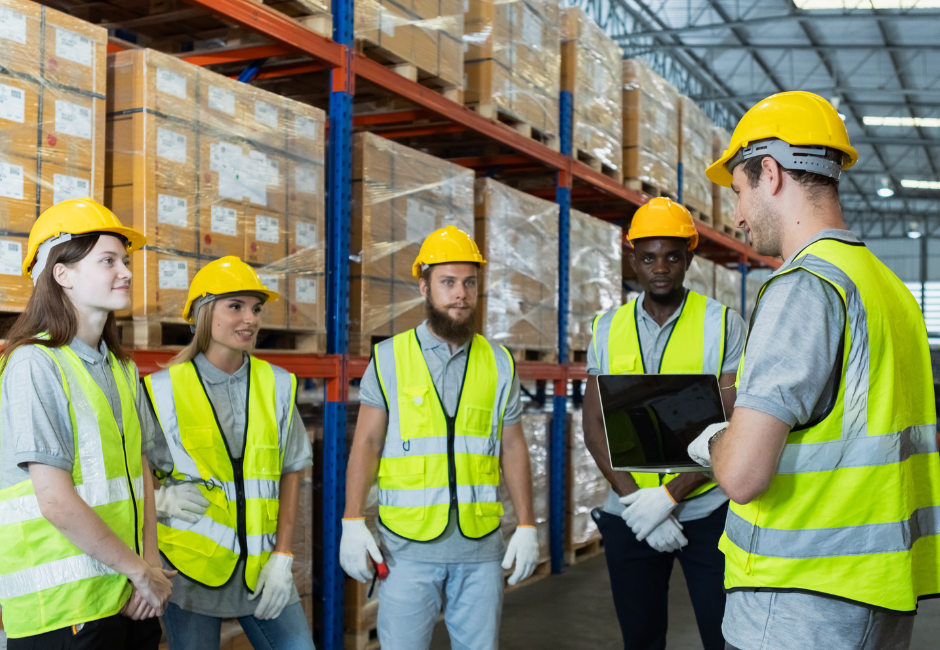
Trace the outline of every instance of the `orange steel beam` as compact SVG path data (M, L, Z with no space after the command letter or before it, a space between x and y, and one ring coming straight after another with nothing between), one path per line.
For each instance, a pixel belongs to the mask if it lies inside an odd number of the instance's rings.
M782 261L757 254L755 250L747 244L716 230L704 222L699 220L695 220L695 226L700 236L719 244L733 252L745 255L751 261L760 263L773 269L777 269L782 263Z
M200 50L179 54L178 57L192 64L202 66L249 61L257 59L275 57L293 53L293 50L282 45L271 44L265 45L214 50Z
M318 63L311 63L302 63L288 64L266 68L255 76L253 81L283 77L310 73L322 71L328 69L325 65ZM237 79L239 75L231 75L230 78Z
M517 155L502 155L500 156L483 156L456 158L451 158L447 161L469 168L483 168L495 166L501 166L505 167L523 165L532 165L532 159L525 156Z
M447 133L454 133L466 131L467 127L457 124L444 124L438 125L421 126L390 131L376 131L375 134L390 139L410 137L417 137L429 135L435 135Z
M434 113L424 110L410 110L385 113L370 114L353 116L353 127L362 126L392 124L414 122L414 121L430 119L436 117Z

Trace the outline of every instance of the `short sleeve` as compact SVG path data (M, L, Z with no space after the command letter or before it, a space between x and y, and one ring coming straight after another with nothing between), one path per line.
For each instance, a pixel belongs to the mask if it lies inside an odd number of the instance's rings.
M291 424L286 441L282 466L282 474L295 472L312 465L312 447L303 422L296 406L294 404L291 419Z
M360 383L359 397L360 402L387 412L388 410L384 394L379 383L374 358L371 358L369 363Z
M723 373L736 373L738 369L741 356L743 353L747 334L744 319L735 311L728 308L727 312L725 328L725 342L724 359L721 371Z
M151 414L145 389L143 384L140 380L139 372L135 363L134 368L134 376L137 386L136 409L141 431L141 448L142 454L148 455L154 447L155 430L154 432L154 421Z
M503 418L503 426L508 426L516 423L520 421L522 416L523 408L521 401L521 391L518 373L514 373L511 383L506 407Z
M601 370L601 359L599 359L595 346L594 334L592 337L587 350L587 371L589 375L598 375L603 374ZM602 349L601 352L603 354Z
M748 408L772 415L792 427L807 423L817 411L817 405L827 393L831 394L837 356L840 352L845 323L844 307L838 292L826 281L807 271L796 270L772 280L766 287L758 305L758 310L748 339L743 370L735 404L736 408Z

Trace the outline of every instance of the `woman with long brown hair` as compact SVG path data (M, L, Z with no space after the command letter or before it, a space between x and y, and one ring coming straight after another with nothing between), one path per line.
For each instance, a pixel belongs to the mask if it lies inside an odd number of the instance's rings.
M33 279L34 289L26 309L10 330L0 361L0 601L9 650L32 648L98 648L157 649L160 637L159 616L170 593L172 572L162 570L157 547L154 496L146 454L152 444L153 432L139 386L137 368L120 345L113 312L130 307L128 256L146 243L143 234L123 226L115 215L89 198L61 202L40 215L31 231L22 272Z

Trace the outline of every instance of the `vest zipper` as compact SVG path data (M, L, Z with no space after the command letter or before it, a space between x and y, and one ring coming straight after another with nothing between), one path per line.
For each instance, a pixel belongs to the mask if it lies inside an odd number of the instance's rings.
M449 477L450 501L450 509L457 509L458 505L456 479L455 447L455 438L456 416L445 416L447 424L448 473ZM459 509L458 511L458 522L459 520Z
M140 548L139 531L139 524L137 508L137 498L134 492L133 484L130 476L126 446L126 438L122 433L122 449L124 458L125 470L125 476L129 488L134 516L134 528L135 550L138 556L142 557Z
M248 555L246 521L246 503L243 474L244 452L241 458L232 461L233 473L235 481L236 493L237 523L237 533L240 545L240 561L246 561Z

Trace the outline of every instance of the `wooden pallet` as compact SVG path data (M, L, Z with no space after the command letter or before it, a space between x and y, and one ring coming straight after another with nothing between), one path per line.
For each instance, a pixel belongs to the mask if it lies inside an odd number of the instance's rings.
M692 215L694 219L700 220L710 226L712 226L714 223L713 215L702 211L697 208L691 207L687 205L686 206Z
M531 361L549 363L557 363L558 359L558 354L557 349L548 350L544 350L520 348L515 348L507 346L515 361Z
M356 40L356 47L357 51L406 79L419 83L428 88L436 91L446 98L458 103L463 103L463 91L462 86L428 71L390 51L362 40Z
M576 159L586 164L594 170L610 178L619 184L623 183L623 176L622 169L614 168L595 156L590 152L578 149L575 152Z
M664 197L676 201L678 196L673 192L665 190L655 185L649 183L641 179L635 178L625 178L623 184L626 188L642 192L651 198Z
M535 140L554 151L560 151L560 140L557 134L550 134L501 109L494 104L474 104L467 106L482 116L506 125L524 136Z
M125 347L139 349L154 349L168 347L182 347L189 344L193 337L189 324L179 320L158 321L145 317L117 321L122 343ZM326 349L326 334L293 330L261 328L257 338L257 350L272 350L307 353L324 353Z
M602 537L597 538L577 544L573 544L565 550L565 563L568 565L574 565L594 557L604 552L604 546Z

